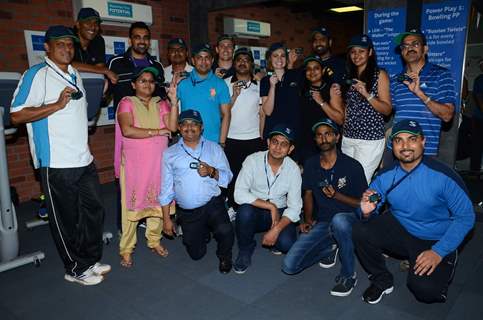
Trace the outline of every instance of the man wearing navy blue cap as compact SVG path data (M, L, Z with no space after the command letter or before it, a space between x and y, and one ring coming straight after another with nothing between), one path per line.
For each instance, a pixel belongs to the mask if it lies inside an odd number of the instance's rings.
M382 252L409 259L409 268L407 278L407 286L419 301L429 303L446 301L448 288L454 274L458 256L458 248L474 225L475 215L473 207L464 183L454 170L431 157L424 156L426 138L419 123L411 118L396 122L390 137L394 154L398 161L378 174L364 193L360 205L361 221L353 225L353 240L360 262L370 276L370 285L363 294L363 300L371 304L377 304L385 294L390 294L393 290L393 275L388 271ZM387 203L389 211L379 215L380 209Z
M243 274L251 264L251 257L256 246L255 233L266 232L263 237L262 244L271 248L274 254L286 253L296 240L296 228L295 223L299 221L300 211L302 207L301 190L301 178L299 166L288 156L295 148L294 144L295 134L292 129L282 124L273 127L267 138L268 150L255 153L247 157L243 163L242 168L236 181L234 196L235 200L239 205L236 218L236 233L239 252L234 267L235 273Z
M352 238L352 225L357 219L355 211L359 205L361 196L367 186L363 169L359 162L337 150L337 144L340 138L339 127L335 122L328 118L321 118L312 127L315 141L321 153L311 157L305 162L302 180L302 188L304 192L304 223L300 224L301 235L287 254L283 263L282 270L288 274L295 274L317 263L323 268L332 268L336 263L337 255L341 258L341 270L336 279L336 284L329 293L334 296L348 296L356 285L355 260Z
M192 61L194 68L187 78L181 81L178 86L178 96L180 100L181 110L193 109L199 111L203 118L204 124L204 129L203 136L207 139L218 143L224 147L226 140L230 123L231 115L230 100L229 91L225 81L216 76L212 70L213 60L214 62L212 47L206 43L193 46L192 51Z
M102 274L108 273L112 267L100 263L103 246L102 238L104 213L98 176L88 144L87 121L87 103L80 73L71 65L74 54L74 42L78 40L71 29L60 25L51 27L46 31L44 48L47 54L45 61L34 66L25 72L13 97L11 111L12 124L26 123L31 153L35 168L40 168L41 179L48 206L50 229L59 254L63 262L65 271L64 280L85 285L96 285L103 280Z
M78 13L76 24L73 30L79 40L75 45L74 58L72 64L78 71L96 73L104 75L112 82L116 83L118 79L117 74L113 72L106 67L105 54L105 42L103 38L100 34L100 26L101 20L98 12L92 8L81 8Z
M329 29L323 26L320 26L312 31L312 47L313 53L319 56L323 62L324 71L324 75L329 83L329 84L336 83L342 84L344 74L345 74L345 60L338 57L332 55L331 50L333 39Z
M217 244L216 254L219 259L219 272L224 273L229 273L232 267L232 248L234 240L233 230L224 203L224 199L221 195L220 187L226 188L232 177L228 162L222 148L216 143L205 139L201 134L204 128L204 123L200 112L188 108L179 115L179 128L182 138L164 152L162 169L163 175L161 193L158 198L162 207L164 220L163 225L163 232L170 236L175 233L174 226L169 213L169 207L172 201L176 200L178 218L183 232L183 242L190 257L194 260L199 260L205 255L207 249L206 240L212 232Z
M453 117L456 101L455 83L449 70L431 63L425 60L429 50L424 33L417 29L412 29L395 37L394 42L399 48L401 56L405 64L405 70L391 78L391 88L392 105L395 112L394 124L406 119L418 118L424 130L426 139L425 150L425 155L434 156L438 155L442 121L449 122Z
M164 74L165 82L171 82L174 74L182 75L183 72L191 72L193 68L188 62L188 58L187 47L185 41L181 38L174 38L168 41L168 51L167 56L170 64L164 68Z

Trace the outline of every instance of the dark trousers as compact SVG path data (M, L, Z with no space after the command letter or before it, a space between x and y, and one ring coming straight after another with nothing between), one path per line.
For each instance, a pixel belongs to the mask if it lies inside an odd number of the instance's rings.
M199 260L206 254L207 248L206 240L211 231L217 243L217 250L216 254L220 259L224 258L231 259L232 255L232 249L234 241L234 235L233 228L229 220L229 217L225 207L223 197L219 196L212 198L208 203L201 207L192 210L188 210L178 207L177 212L183 233L183 243L186 247L189 256L194 260Z
M255 248L256 244L254 237L256 233L268 231L271 227L272 223L271 215L269 210L258 208L250 204L243 204L238 208L236 220L236 233L239 250L239 254L251 256ZM284 253L288 252L297 239L296 227L294 223L291 223L285 227L279 235L274 247L278 250ZM281 214L284 210L283 208L278 210Z
M95 165L92 163L86 167L72 168L41 168L42 187L46 196L49 213L49 224L54 241L67 273L74 276L79 275L101 259L103 247L102 234L105 213L100 195L100 185Z
M472 117L472 137L471 148L470 165L470 169L474 171L480 171L481 165L482 156L483 148L483 119Z
M266 149L266 146L261 138L259 138L248 140L240 140L227 138L226 142L226 146L224 150L230 165L230 168L233 174L233 177L227 189L228 205L230 207L236 208L238 206L234 200L234 193L235 183L238 175L242 167L242 164L246 157L251 154Z
M393 276L388 270L385 263L385 259L382 255L383 252L388 252L399 256L408 258L410 267L408 272L407 281L407 286L413 293L418 300L428 303L439 302L445 302L449 284L453 277L457 260L457 251L453 252L446 256L436 268L431 275L427 275L419 276L414 274L414 267L417 256L422 252L430 249L436 241L419 239L408 233L395 217L390 212L376 217L368 221L360 221L353 225L353 240L357 254L362 265L369 274L371 282L376 286L383 289L393 286Z

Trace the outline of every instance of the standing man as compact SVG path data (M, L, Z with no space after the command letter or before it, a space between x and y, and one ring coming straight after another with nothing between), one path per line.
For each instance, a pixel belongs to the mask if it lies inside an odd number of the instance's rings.
M204 126L203 136L207 139L217 143L224 147L225 145L231 118L230 97L228 88L225 82L214 74L211 69L213 62L213 54L210 44L201 44L193 47L192 52L192 61L194 69L187 78L181 81L178 86L178 97L180 101L182 111L190 109L199 111L204 122Z
M234 240L233 228L230 222L221 192L220 187L226 188L232 177L228 162L222 149L219 145L202 137L203 121L199 112L194 110L185 110L179 116L179 128L182 138L164 152L162 169L163 175L161 192L159 199L163 213L163 232L170 236L175 233L174 226L169 213L169 206L172 201L176 200L178 218L183 231L183 242L190 257L194 260L200 260L206 253L207 246L206 240L212 232L217 242L217 255L219 259L219 272L224 273L229 273L232 267L232 248Z
M35 167L40 169L43 189L47 199L50 229L55 243L65 268L65 280L86 285L96 285L103 280L102 274L108 273L112 267L100 263L103 246L102 237L104 214L98 177L88 145L87 104L80 74L71 65L74 54L74 41L79 41L70 29L64 26L52 26L46 31L44 48L47 54L44 62L34 66L25 72L14 94L11 112L12 124L26 123L28 132L31 153Z
M235 69L233 61L233 56L235 45L234 37L230 35L224 34L219 36L217 40L217 44L215 48L217 56L217 61L213 64L212 69L216 76L220 78L225 79L231 77L235 74Z
M337 146L340 136L337 124L328 118L323 118L313 125L314 139L321 153L310 158L305 162L302 180L302 187L304 191L304 223L299 227L302 233L285 257L282 268L286 274L295 274L317 263L323 268L330 268L334 266L339 252L341 264L341 270L336 279L336 284L329 293L334 296L347 296L351 293L357 282L354 249L352 238L352 225L357 219L355 211L359 206L362 193L367 189L367 184L362 166L358 161L338 151ZM317 212L314 217L314 207Z
M188 62L187 49L185 41L181 38L173 38L168 43L168 59L170 63L164 70L164 76L165 82L171 82L173 75L177 73L177 74L181 75L182 72L191 72L193 68Z
M415 120L402 120L395 125L391 136L393 152L398 161L380 173L371 184L369 189L363 194L360 206L362 222L353 225L353 239L358 256L362 265L368 273L371 284L362 295L365 302L372 304L378 303L384 294L393 292L393 276L388 270L382 253L386 251L409 259L409 268L406 284L418 300L429 303L446 301L448 288L454 274L458 256L458 249L467 234L474 226L475 214L466 188L461 178L451 169L444 164L430 157L423 157L426 140L421 127ZM377 214L385 202L391 210L383 214Z
M117 110L117 106L122 97L135 95L131 84L131 80L134 75L134 70L139 67L147 67L151 66L156 68L160 74L156 80L156 87L153 96L159 96L163 99L166 95L166 90L161 86L164 82L164 73L162 65L149 54L151 35L149 27L143 22L135 22L131 24L129 31L129 47L124 54L113 57L109 62L109 69L119 75L119 81L116 83L112 83L110 88L112 92L114 109Z
M277 254L287 253L296 240L296 228L295 223L299 221L300 211L302 207L301 192L301 178L299 166L288 156L295 148L293 143L295 136L293 130L283 125L276 125L268 135L268 151L258 152L247 157L236 181L234 197L236 202L240 205L237 212L236 221L236 233L239 252L234 267L235 273L243 274L251 264L251 257L254 251L256 244L254 237L256 233L265 232L262 241L263 246L272 247L272 253Z
M74 43L74 58L72 64L72 66L81 72L88 72L101 74L106 76L110 82L115 83L117 82L118 78L117 74L106 67L105 54L105 43L103 38L99 33L101 20L98 12L92 8L81 8L78 14L76 23L74 29L74 34L78 37L79 41Z
M252 51L245 47L241 47L236 50L234 56L234 61L236 73L235 75L226 79L225 81L229 89L231 97L231 119L225 151L233 174L233 178L228 188L228 204L229 208L236 208L236 204L233 197L235 182L243 162L247 156L253 153L264 149L264 144L261 136L263 132L264 114L260 107L259 84L254 78L252 73L253 67L253 56Z
M438 156L441 127L442 121L449 122L452 118L454 113L456 93L455 92L454 81L449 70L426 61L428 50L425 36L420 30L412 29L397 36L394 40L395 44L399 46L400 52L406 68L402 73L395 76L391 79L391 88L392 106L395 111L394 124L406 119L417 119L425 132L426 141L424 151L426 156Z
M322 26L317 28L312 31L312 46L313 54L317 55L322 59L323 65L324 81L330 85L333 83L338 83L342 85L345 72L345 61L337 56L332 55L331 49L332 47L333 39L329 30L326 27Z

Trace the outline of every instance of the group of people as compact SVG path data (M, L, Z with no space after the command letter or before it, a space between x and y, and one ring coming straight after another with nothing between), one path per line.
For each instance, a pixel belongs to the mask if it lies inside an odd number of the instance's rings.
M105 74L108 83L106 95L111 95L116 109L116 125L114 167L119 189L121 239L120 248L121 266L132 268L138 222L145 218L147 245L157 256L166 257L169 251L161 244L162 234L173 236L180 231L189 256L194 260L202 259L212 236L216 241L220 272L244 274L251 265L256 246L255 235L263 232L262 244L276 254L285 254L281 268L286 274L296 274L315 264L330 269L340 257L341 270L330 293L335 296L348 296L356 285L355 253L368 274L371 284L363 294L363 300L374 305L393 290L393 279L385 264L383 253L407 257L410 265L407 284L418 300L444 303L457 261L459 247L474 224L474 211L463 182L455 172L433 158L438 151L441 122L451 120L455 106L454 82L449 71L426 61L428 49L424 34L417 29L402 33L394 41L405 63L404 71L392 78L378 66L371 37L363 35L353 37L347 47L346 62L331 53L332 37L326 27L315 28L311 36L313 53L305 58L295 49L289 50L281 43L274 43L267 51L268 73L254 72L254 56L248 47L235 48L235 39L228 35L219 36L214 51L208 43L192 46L190 59L184 39L176 38L168 42L168 59L171 64L165 68L148 53L151 37L149 27L141 22L134 22L129 29L129 47L125 53L114 57L106 64L98 58L103 50L99 33L100 17L94 9L82 8L75 29L59 26L49 27L45 37L46 61L31 68L24 74L12 101L12 123L27 123L33 160L41 170L43 189L48 200L51 231L65 267L65 280L87 285L99 284L111 266L101 263L103 210L95 167L87 143L86 95L78 70ZM387 145L396 158L380 168L380 162ZM393 131L385 133L385 117L395 112ZM231 257L235 239L239 250L236 258Z

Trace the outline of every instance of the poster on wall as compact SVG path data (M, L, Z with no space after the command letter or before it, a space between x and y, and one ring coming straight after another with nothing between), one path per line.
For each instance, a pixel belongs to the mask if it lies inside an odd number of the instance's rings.
M30 67L44 61L45 52L44 47L44 36L45 32L43 31L24 30L24 35L26 44L28 61ZM106 62L115 55L124 53L129 46L128 37L121 37L103 36L106 48ZM114 114L114 109L111 102L109 106L102 108L97 123L98 126L114 124L115 115ZM159 58L158 40L151 40L150 54L157 59Z

